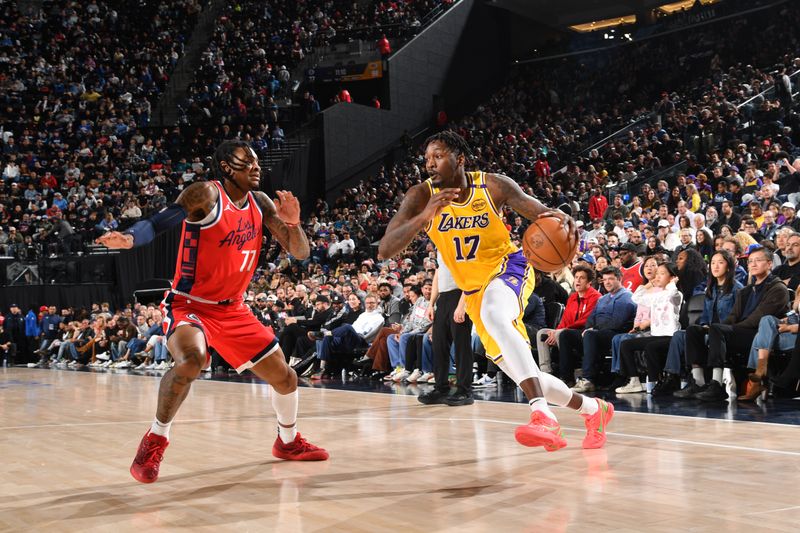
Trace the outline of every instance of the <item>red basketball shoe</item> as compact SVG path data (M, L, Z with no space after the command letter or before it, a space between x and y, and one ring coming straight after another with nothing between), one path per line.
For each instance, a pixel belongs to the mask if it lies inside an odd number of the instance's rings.
M607 436L606 434L607 426L613 418L614 412L613 404L600 399L595 399L598 403L598 410L593 416L583 415L585 422L587 433L583 441L583 449L593 449L600 448L605 444Z
M517 427L515 431L515 438L522 445L531 447L542 446L548 451L555 451L566 446L567 444L562 431L558 422L550 418L538 410L531 413L530 422L525 425Z
M273 456L280 459L296 461L323 461L328 459L329 455L327 451L308 442L298 432L294 441L286 445L278 436L273 446L272 452Z
M169 443L167 438L163 436L153 434L148 430L141 441L135 458L130 468L130 472L135 479L142 483L152 483L156 481L158 477L160 463L163 459L164 452Z

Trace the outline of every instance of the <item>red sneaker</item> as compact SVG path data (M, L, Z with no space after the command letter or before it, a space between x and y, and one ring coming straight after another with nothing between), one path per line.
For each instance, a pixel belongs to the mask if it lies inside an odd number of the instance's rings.
M274 457L286 460L303 461L323 461L328 459L329 455L327 451L308 442L298 432L294 441L286 445L278 436L273 446L272 453Z
M542 446L548 451L555 451L566 446L567 444L562 431L558 422L550 418L538 410L531 413L530 423L517 427L515 431L515 438L522 445L531 447Z
M130 472L135 479L142 483L152 483L156 481L158 477L160 463L163 459L164 452L169 443L168 439L163 436L153 434L148 430L141 441L135 458L130 468Z
M606 431L607 426L613 418L614 412L614 408L612 404L600 399L595 399L598 403L598 410L593 416L583 415L585 422L587 433L583 441L583 449L595 449L600 448L605 444L607 436Z

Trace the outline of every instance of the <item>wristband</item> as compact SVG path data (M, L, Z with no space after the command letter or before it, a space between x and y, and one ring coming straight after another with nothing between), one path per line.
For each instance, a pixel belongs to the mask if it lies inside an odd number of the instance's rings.
M292 228L298 227L301 224L297 223L294 223L284 222L287 227Z

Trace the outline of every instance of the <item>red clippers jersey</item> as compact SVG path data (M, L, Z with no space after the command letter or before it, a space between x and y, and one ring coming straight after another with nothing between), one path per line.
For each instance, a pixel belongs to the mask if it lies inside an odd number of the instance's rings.
M219 198L215 207L204 220L194 223L184 220L181 243L178 254L175 277L172 285L173 291L193 296L200 301L216 302L241 299L254 273L262 243L262 212L252 192L248 192L245 204L241 209L233 203L220 183L213 181L219 192Z
M638 260L635 264L628 268L622 267L620 268L622 275L622 286L634 292L635 292L638 287L643 284L643 279L640 270L642 266L642 260Z

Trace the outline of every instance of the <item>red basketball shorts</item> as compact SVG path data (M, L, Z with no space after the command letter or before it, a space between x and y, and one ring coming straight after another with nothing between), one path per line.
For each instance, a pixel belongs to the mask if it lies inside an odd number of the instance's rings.
M169 293L160 306L164 315L163 328L168 339L178 326L188 325L198 328L203 332L207 345L212 347L239 373L255 365L278 349L279 345L273 331L261 324L246 305L240 301L226 305L201 303L184 296Z

